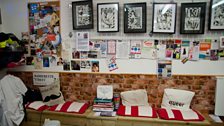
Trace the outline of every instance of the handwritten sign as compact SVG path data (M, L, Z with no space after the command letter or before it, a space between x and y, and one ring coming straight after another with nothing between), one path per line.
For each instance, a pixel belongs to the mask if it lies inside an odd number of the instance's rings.
M59 73L39 73L35 72L34 74L33 72L33 84L36 85L49 85L57 81L59 81Z

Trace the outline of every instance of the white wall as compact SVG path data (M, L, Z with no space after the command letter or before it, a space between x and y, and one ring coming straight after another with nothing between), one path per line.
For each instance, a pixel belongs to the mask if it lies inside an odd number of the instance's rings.
M135 38L140 39L153 39L157 38L161 39L172 38L196 39L201 39L212 38L217 39L223 35L223 31L216 32L212 31L208 31L208 24L209 4L210 0L194 0L194 2L207 2L205 29L205 34L199 35L181 35L179 31L180 21L180 4L183 2L192 2L192 0L173 0L178 3L177 16L176 33L172 35L162 34L157 34L150 36L147 34L151 31L152 11L152 0L116 0L109 0L105 1L101 0L93 0L94 20L94 29L88 30L77 30L80 31L86 31L90 32L90 39L104 39L108 38L129 39ZM23 32L28 31L28 13L27 4L28 0L4 0L0 0L3 7L3 19L4 31L9 32L14 32L19 38L22 31ZM123 29L123 4L126 2L147 2L147 33L133 34L124 34ZM120 27L120 31L115 33L97 33L97 3L103 3L107 2L119 2L120 10L120 19L119 23ZM185 64L182 64L180 60L173 60L173 74L203 74L220 75L224 75L224 61L212 61L206 60L195 62L189 61ZM61 0L61 30L63 42L63 48L65 53L63 57L69 59L72 57L67 55L71 53L71 43L75 43L75 34L77 31L72 30L72 10L69 6L73 0ZM145 73L154 74L156 73L157 63L155 60L137 60L118 60L119 70L114 71L120 73ZM102 59L100 61L101 66L100 67L101 72L108 72L106 64L106 60ZM170 2L170 0L153 0L159 2ZM68 36L71 31L74 37L70 38ZM37 1L40 2L45 0L29 0L31 2Z

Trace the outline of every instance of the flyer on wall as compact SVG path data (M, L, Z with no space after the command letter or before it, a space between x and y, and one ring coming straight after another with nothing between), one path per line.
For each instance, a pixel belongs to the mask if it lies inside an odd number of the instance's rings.
M76 51L89 51L89 32L77 32L76 35Z
M129 55L129 48L130 44L129 41L119 40L118 40L116 48L116 53L117 51L116 56L116 58L124 59L128 59Z

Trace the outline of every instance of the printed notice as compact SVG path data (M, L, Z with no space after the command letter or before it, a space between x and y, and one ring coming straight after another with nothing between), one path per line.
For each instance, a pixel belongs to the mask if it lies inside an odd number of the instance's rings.
M39 73L35 72L34 74L33 72L33 84L36 85L49 85L57 81L59 81L59 73Z

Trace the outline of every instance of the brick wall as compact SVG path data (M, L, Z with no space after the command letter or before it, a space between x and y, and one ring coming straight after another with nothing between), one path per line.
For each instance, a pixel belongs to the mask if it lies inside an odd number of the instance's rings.
M191 107L202 112L207 112L214 113L214 106L215 90L216 80L214 76L181 76L183 75L178 76L176 75L171 78L167 79L157 79L157 75L148 75L126 74L105 74L83 73L60 73L61 89L66 100L88 100L91 104L96 94L96 89L97 85L104 84L112 84L114 88L114 92L119 92L131 90L136 89L146 89L148 93L148 99L152 106L156 107L160 107L161 102L162 100L163 92L165 88L173 88L190 90L196 93L193 99ZM38 88L33 85L32 78L32 72L14 72L13 74L19 77L23 80L26 85L32 88Z

